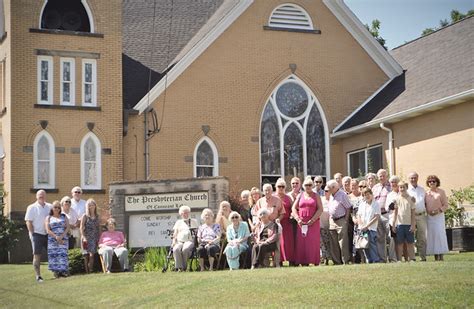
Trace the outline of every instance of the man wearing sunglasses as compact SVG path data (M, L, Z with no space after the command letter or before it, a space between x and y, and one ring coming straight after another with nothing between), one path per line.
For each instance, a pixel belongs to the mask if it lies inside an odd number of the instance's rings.
M85 213L86 207L86 201L80 197L82 197L82 190L80 187L76 186L71 191L72 198L71 201L71 207L77 214L79 219L78 222L80 226L80 221L81 219ZM76 237L74 246L75 248L79 248L81 246L80 241L80 237Z

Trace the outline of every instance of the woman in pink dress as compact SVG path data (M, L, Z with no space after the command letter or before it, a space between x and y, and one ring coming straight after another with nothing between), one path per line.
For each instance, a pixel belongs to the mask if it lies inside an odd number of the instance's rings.
M296 265L308 266L310 264L319 265L320 261L320 222L319 218L323 210L321 198L317 194L312 191L313 187L313 182L311 177L307 177L304 182L304 191L297 198L293 205L292 210L293 217L297 219L298 225L296 235L295 259Z
M285 213L283 217L280 222L282 227L282 231L280 241L280 255L281 261L288 261L290 265L294 265L295 260L295 256L294 252L295 248L295 238L293 226L290 221L290 217L292 210L292 201L290 197L285 193L286 184L285 179L279 178L276 182L276 189L277 187L276 196L281 200L283 205L285 209Z

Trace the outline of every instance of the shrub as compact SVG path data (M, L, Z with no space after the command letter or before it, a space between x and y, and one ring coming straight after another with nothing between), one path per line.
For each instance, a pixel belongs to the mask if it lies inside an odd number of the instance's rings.
M146 248L144 256L144 260L134 263L134 272L161 272L166 262L166 257L168 252L165 247L157 247L153 248Z
M8 251L13 248L16 242L19 242L17 237L21 229L18 224L6 217L4 213L3 194L2 188L0 188L0 263L4 262L8 262Z
M76 274L85 273L83 255L82 257L81 249L77 248L73 249L68 250L69 267L69 271L70 275Z
M462 203L466 201L470 203L470 204L474 204L474 183L470 186L462 189L456 190L451 190L451 195L448 199L448 208L445 212L445 220L446 226L451 227L455 226L457 224L461 226L463 225L465 217L464 210L465 212L464 206L463 208Z

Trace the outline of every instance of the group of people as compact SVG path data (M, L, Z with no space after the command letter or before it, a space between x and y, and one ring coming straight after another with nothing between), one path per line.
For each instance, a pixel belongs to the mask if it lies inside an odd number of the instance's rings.
M95 254L98 252L102 258L104 271L109 273L111 269L113 254L117 256L123 270L128 270L128 251L126 247L126 240L123 233L115 230L116 222L112 217L107 220L107 231L101 231L96 202L92 199L85 200L81 198L83 190L79 187L74 187L71 192L72 197L66 196L59 201L55 200L52 204L46 203L46 193L43 189L36 192L36 202L28 206L25 216L26 223L32 245L33 257L33 264L36 275L36 279L39 283L43 281L40 270L41 255L46 250L48 255L48 269L52 271L56 278L68 276L69 267L68 262L68 249L80 248L84 257L84 267L87 273L91 272L94 267Z
M437 176L431 175L426 179L427 190L418 184L419 176L416 172L409 173L407 183L394 175L389 178L386 170L380 169L377 174L371 173L359 180L338 173L323 186L324 179L318 176L305 178L303 182L297 177L291 178L291 189L287 191L285 179L280 178L275 182L276 193L270 183L263 186L263 197L258 187L242 191L239 205L231 205L226 201L221 202L215 219L211 209L204 209L201 218L204 223L200 226L196 219L189 219L190 209L186 205L178 209L182 219L178 220L173 229L173 253L177 271L184 271L195 245L201 270L212 270L219 254L224 255L230 271L240 267L255 268L267 266L271 259L276 268L286 261L291 266L319 265L323 261L326 265L331 261L335 264L392 262L415 261L415 244L420 261L426 261L427 255L434 255L435 261L442 261L445 253L449 252L445 230L444 212L448 206L447 197ZM195 242L192 230L197 230Z

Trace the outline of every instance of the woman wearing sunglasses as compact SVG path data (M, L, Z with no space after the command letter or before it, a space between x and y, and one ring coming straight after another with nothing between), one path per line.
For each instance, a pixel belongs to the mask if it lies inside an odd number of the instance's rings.
M55 278L64 277L68 277L68 236L67 236L69 225L66 215L62 214L61 206L59 201L54 201L48 217L46 218L45 225L48 236L48 269L52 271Z
M436 261L443 261L443 254L448 253L449 251L447 242L447 238L445 230L445 217L444 212L448 207L448 201L444 190L440 189L440 179L434 175L429 175L426 182L428 189L425 196L425 205L428 216L427 217L427 255L434 255Z
M239 262L240 254L247 251L249 247L248 244L248 240L250 233L247 223L242 222L240 214L238 212L232 211L229 216L229 220L232 223L227 227L227 231L226 235L228 243L224 251L230 270L234 270L239 269L240 264Z

